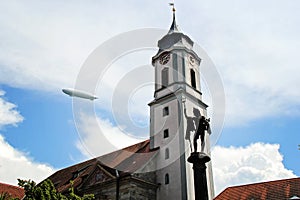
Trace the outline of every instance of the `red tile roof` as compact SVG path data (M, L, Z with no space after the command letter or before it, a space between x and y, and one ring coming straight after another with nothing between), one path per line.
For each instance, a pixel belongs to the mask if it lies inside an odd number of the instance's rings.
M295 196L300 197L300 178L293 178L291 179L287 179L267 182L257 183L247 185L237 186L230 187L226 189L213 200L270 200L287 200Z
M72 187L76 188L80 187L91 173L93 173L97 166L99 165L107 171L112 177L116 177L116 172L115 168L119 170L120 176L132 173L141 168L156 154L156 150L150 150L150 142L151 141L147 140L113 152L99 157L94 158L78 164L62 169L53 174L49 178L53 183L59 192L63 193L67 191L70 186L70 179L74 182Z
M6 193L10 196L8 197L17 198L21 199L24 195L25 194L23 188L16 186L11 185L3 183L0 183L0 194L4 194Z

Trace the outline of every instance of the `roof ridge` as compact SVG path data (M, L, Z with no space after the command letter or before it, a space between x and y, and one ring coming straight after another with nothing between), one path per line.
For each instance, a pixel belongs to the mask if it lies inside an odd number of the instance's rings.
M140 142L133 144L129 146L123 147L125 148L118 149L114 151L110 152L106 154L104 154L98 157L109 155L110 154L118 152L116 151L124 150L128 149L132 147L140 144L145 143L147 144L150 140L148 139L146 140L144 140Z
M282 179L267 181L252 183L240 185L232 186L227 187L224 191L229 188L235 188L247 186L252 185L259 185L268 183L281 182L287 181L295 179L300 179L300 177L293 177L295 178Z
M91 161L95 159L99 161L100 161L99 158L115 153L122 150L129 149L129 148L139 144L145 143L144 144L140 149L139 147L139 150L143 148L148 144L150 140L148 139L146 140L142 141L129 146L125 147L121 149L118 149L114 151L108 153L95 157L91 158L73 165L66 167L60 169L53 174L51 176L63 170L69 169L76 166L81 165L85 163L91 162ZM103 163L101 162L101 164L105 164Z
M0 184L5 185L11 187L17 188L20 189L24 189L22 187L10 184L6 183L0 182Z
M97 158L98 157L94 158L96 157L89 159L78 163L76 164L71 165L66 167L64 167L60 169L48 177L48 178L53 175L67 169L69 169L73 167L81 165L85 163L91 162L92 160L96 160Z

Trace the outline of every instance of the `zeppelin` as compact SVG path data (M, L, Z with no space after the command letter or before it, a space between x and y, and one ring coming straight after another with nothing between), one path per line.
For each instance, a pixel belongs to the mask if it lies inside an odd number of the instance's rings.
M63 93L64 93L72 97L77 97L87 99L94 100L98 98L99 97L97 97L92 94L82 91L74 89L68 88L64 89L62 89Z

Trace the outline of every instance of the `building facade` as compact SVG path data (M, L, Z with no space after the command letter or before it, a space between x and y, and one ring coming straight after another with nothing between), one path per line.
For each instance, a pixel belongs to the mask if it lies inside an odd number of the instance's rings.
M150 150L149 140L147 140L99 157L94 158L60 170L48 177L53 183L58 192L64 194L68 194L71 186L71 181L75 191L75 193L82 196L85 194L94 194L96 200L116 200L114 199L123 200L156 200L156 193L159 187L156 181L155 171L144 173L139 173L140 170L145 168L148 164L154 158L157 153L157 149ZM118 169L123 169L123 171L117 170Z

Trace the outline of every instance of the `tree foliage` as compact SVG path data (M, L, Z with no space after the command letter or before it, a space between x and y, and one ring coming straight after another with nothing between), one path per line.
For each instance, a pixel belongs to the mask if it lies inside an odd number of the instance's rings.
M1 193L0 196L0 200L11 200L14 198L10 198L12 197L6 192L5 193Z
M53 184L51 180L48 179L37 185L34 181L30 180L22 180L18 179L18 184L19 186L24 188L25 192L25 197L22 199L27 200L90 200L94 199L94 195L85 195L82 197L79 196L74 193L73 183L71 181L71 187L69 190L69 194L67 195L66 196L58 192L57 191Z
M19 198L15 198L11 197L11 195L9 193L5 192L3 193L1 193L0 196L0 200L19 200Z
M9 198L9 197L8 193L1 193L0 196L0 200L5 200Z

